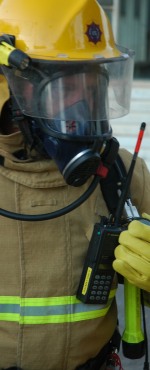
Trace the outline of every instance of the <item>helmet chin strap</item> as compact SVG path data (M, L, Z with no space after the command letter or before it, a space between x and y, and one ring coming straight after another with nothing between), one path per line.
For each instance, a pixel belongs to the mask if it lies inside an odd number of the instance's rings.
M33 127L26 117L24 117L24 120L20 121L19 122L19 126L22 133L24 137L26 143L29 149L31 157L33 157L33 159L45 158L46 159L50 158L45 150L43 142L40 137L40 131L38 134L37 129L33 129ZM32 152L33 148L36 153L36 154L33 155Z
M31 156L34 159L45 158L49 158L49 157L44 148L43 142L37 132L37 130L33 130L33 126L30 121L30 119L23 115L15 99L10 90L10 96L9 100L7 100L2 108L0 119L0 123L2 132L2 134L7 135L9 134L20 130L22 133L24 137L25 146L28 146ZM32 152L33 148L37 154L34 153L34 156L32 156ZM27 160L27 153L25 153L25 156Z

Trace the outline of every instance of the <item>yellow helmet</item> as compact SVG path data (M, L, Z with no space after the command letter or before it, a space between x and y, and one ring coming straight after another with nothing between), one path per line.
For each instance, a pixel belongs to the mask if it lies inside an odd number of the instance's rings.
M2 71L8 82L12 102L13 118L18 119L18 111L22 112L19 118L25 117L30 128L30 135L28 136L26 123L23 131L27 136L30 144L32 136L35 147L38 147L40 137L41 145L49 156L54 159L67 182L76 186L83 184L85 180L94 173L100 161L100 152L104 145L112 137L112 130L109 122L109 118L116 118L128 113L130 102L130 97L133 66L132 54L129 50L116 46L109 21L101 6L94 0L44 0L35 2L35 0L0 0L0 63ZM83 178L78 175L84 173ZM15 101L17 104L17 115Z
M90 60L108 58L114 58L118 57L122 54L115 45L113 34L109 21L101 6L94 0L77 0L73 1L59 0L44 0L35 2L35 0L13 0L13 5L11 0L0 0L0 35L7 34L15 36L16 42L15 47L27 53L31 58L49 60Z
M90 69L90 73L97 75L96 79L97 99L102 101L104 94L109 103L106 109L102 108L104 104L99 105L98 100L96 103L99 110L98 118L104 120L112 118L116 118L128 113L130 102L131 84L133 72L133 60L131 51L115 45L114 39L110 23L102 7L98 4L96 0L75 0L70 1L62 0L44 0L35 2L35 0L12 0L0 0L0 63L3 72L7 79L12 92L16 99L23 113L35 117L53 118L51 113L46 112L44 101L45 95L48 95L53 87L52 78L48 84L46 77L63 68L63 75L68 73L76 74L80 72L80 78L83 72L87 78ZM22 91L27 91L31 90L31 84L34 92L28 101L22 99ZM61 86L64 86L63 76L55 76L59 82ZM39 113L39 106L38 102L40 93L43 97ZM63 106L62 96L64 100L64 87L60 97L60 105ZM82 70L87 64L89 65L87 70ZM30 68L30 59L34 68ZM82 86L86 83L82 79ZM77 66L82 69L77 71ZM99 83L101 92L99 94ZM54 110L52 106L51 112ZM6 68L10 66L13 68Z

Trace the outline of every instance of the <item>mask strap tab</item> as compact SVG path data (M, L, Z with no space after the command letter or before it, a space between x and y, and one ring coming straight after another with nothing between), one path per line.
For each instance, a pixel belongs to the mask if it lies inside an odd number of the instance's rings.
M105 149L102 155L101 156L102 160L96 172L96 174L102 178L108 177L107 176L107 175L111 167L115 161L116 160L119 149L119 143L116 138L113 137L112 139L108 141Z

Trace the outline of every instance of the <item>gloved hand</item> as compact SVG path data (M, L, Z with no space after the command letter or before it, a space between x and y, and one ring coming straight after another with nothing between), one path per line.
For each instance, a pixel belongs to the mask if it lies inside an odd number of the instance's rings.
M129 282L142 289L146 291L150 292L150 221L148 225L134 219L129 225L127 231L120 232L119 241L120 244L115 248L115 254L116 260L114 260L113 265L114 270L115 270L126 278ZM142 217L150 220L150 215L142 214Z

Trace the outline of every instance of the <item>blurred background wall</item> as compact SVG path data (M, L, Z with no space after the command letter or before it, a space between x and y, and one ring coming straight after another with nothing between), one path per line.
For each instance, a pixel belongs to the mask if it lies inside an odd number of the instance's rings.
M125 46L134 50L135 52L135 64L134 77L141 78L150 78L150 1L148 0L97 0L103 7L106 11L109 18L111 22L113 30L116 43Z
M149 169L150 169L150 0L97 0L106 12L111 22L116 43L128 48L135 50L135 60L133 84L131 98L131 103L130 112L127 116L111 121L111 126L112 124L114 134L119 140L121 147L124 147L130 151L133 152L136 141L136 138L141 122L146 122L146 130L141 147L139 155L144 158Z
M140 125L143 121L147 123L146 129L140 151L139 156L145 159L147 165L150 171L150 0L97 0L104 8L111 22L116 43L131 49L135 50L135 62L133 84L131 98L130 114L119 119L113 120L111 122L114 134L119 140L121 147L124 147L133 153ZM119 285L119 288L117 294L119 325L121 334L123 332L125 327L124 316L124 291L123 285ZM130 360L124 357L121 350L121 357L123 368L127 370L143 370L144 357L137 360ZM146 307L146 317L148 340L148 347L150 352L150 309Z

